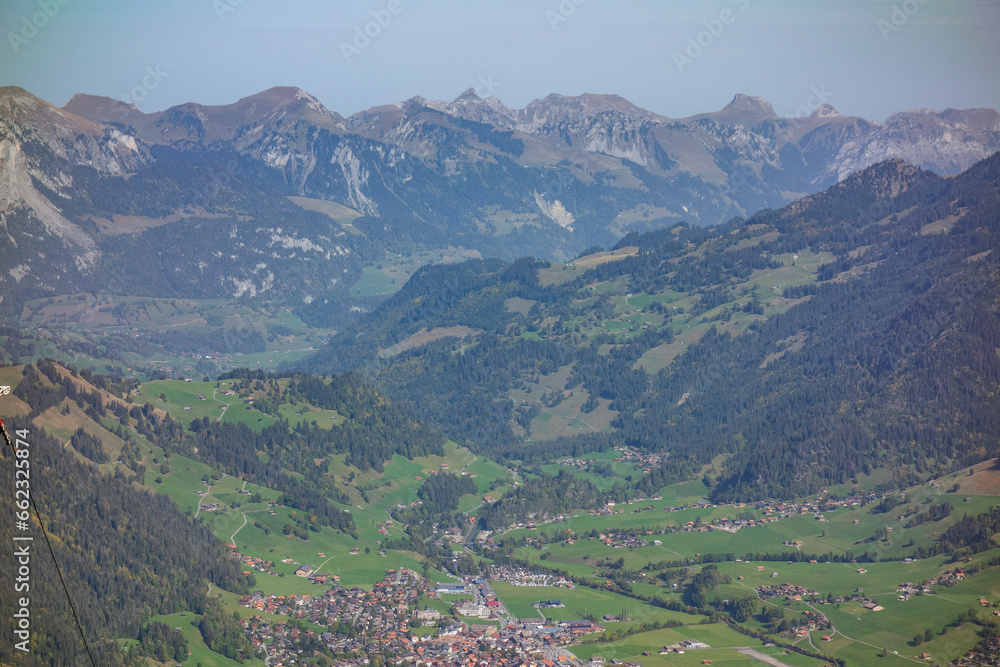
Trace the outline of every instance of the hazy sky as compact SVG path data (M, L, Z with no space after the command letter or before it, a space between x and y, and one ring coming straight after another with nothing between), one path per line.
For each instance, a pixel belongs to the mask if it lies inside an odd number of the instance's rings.
M152 111L188 101L222 105L278 84L299 86L342 115L415 96L449 100L471 87L516 108L546 94L617 93L654 112L676 118L723 107L737 91L766 98L781 115L796 115L823 98L843 113L881 120L894 111L916 108L1000 107L1000 0L368 0L0 0L0 85L18 85L61 107L77 91L135 101L141 110Z

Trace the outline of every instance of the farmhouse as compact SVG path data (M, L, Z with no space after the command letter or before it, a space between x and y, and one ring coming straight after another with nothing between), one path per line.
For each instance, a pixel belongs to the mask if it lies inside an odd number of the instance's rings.
M559 600L548 600L544 601L541 601L533 605L540 609L555 608L564 608L565 605Z

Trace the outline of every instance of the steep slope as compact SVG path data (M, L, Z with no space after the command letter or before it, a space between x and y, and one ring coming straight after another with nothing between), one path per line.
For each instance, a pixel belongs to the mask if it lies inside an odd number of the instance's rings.
M118 174L127 172L146 162L146 156L138 146L135 136L56 107L15 86L0 87L0 120L3 131L4 161L11 159L10 152L16 150L15 143L28 133L58 157L73 163L85 163L103 173ZM9 203L9 197L5 195L2 202ZM11 178L9 172L3 181Z
M152 615L182 610L201 611L209 582L233 590L248 591L248 581L208 529L185 517L169 499L136 489L124 475L103 475L91 465L75 460L60 442L23 420L4 420L8 430L27 429L30 446L31 491L46 524L60 568L95 661L101 665L125 665L125 660L113 638L135 638L140 628ZM12 623L0 630L0 661L27 665L88 664L87 654L39 528L32 517L27 533L34 537L30 550L30 654L16 652ZM9 516L15 516L15 495L6 493L0 496L0 508ZM9 581L14 581L16 558L4 558L0 570ZM3 614L13 619L14 595L2 597ZM13 471L12 455L5 446L0 461L6 470ZM13 545L11 520L2 522L3 538ZM13 475L5 481L13 487Z
M10 285L2 296L11 297L11 287L29 294L61 289L80 280L83 272L90 270L101 255L93 237L65 215L64 202L74 199L77 185L69 168L74 164L88 164L97 174L120 175L149 163L149 154L132 135L115 128L100 125L55 107L16 87L0 87L0 225L8 237L0 253L5 270L0 280Z
M742 125L746 127L753 127L763 121L777 119L778 117L772 106L762 98L739 93L725 108L715 112L696 115L684 120L691 122L706 119L725 125Z
M348 294L365 267L392 253L458 246L508 260L528 254L564 260L595 244L609 246L625 235L685 223L708 225L781 205L827 186L874 161L899 155L940 173L953 173L1000 147L997 114L988 110L903 113L882 124L840 116L827 105L802 118L778 118L766 101L740 94L722 110L677 121L661 117L614 95L548 96L516 110L469 90L450 103L416 98L343 118L300 89L280 86L220 107L188 103L149 115L116 100L79 94L60 110L17 88L3 89L0 99L0 219L12 240L0 251L6 271L0 274L0 308L15 314L28 298L84 291L164 296L227 297L294 305L305 318L337 325L371 303ZM329 218L291 205L288 196L338 203L361 215L348 231Z
M169 296L249 298L296 304L344 314L349 310L347 286L360 276L360 263L347 241L347 232L326 216L299 208L273 189L285 187L280 176L250 156L241 155L226 141L220 150L149 146L124 126L99 125L49 105L17 89L8 89L2 99L12 120L0 119L0 169L3 173L0 219L9 240L0 251L0 308L17 315L23 302L40 296L82 292ZM309 99L277 91L300 115L330 118ZM225 128L224 115L213 112L209 128ZM280 125L282 111L258 115ZM94 109L101 106L79 98L73 106ZM254 106L246 101L239 108Z
M994 156L953 179L944 179L899 160L878 164L794 205L710 230L680 227L623 238L615 254L595 253L563 266L523 259L507 267L482 264L424 269L400 292L305 363L311 369L361 368L377 385L447 431L502 459L534 461L620 443L671 454L668 464L654 472L646 488L688 474L721 453L735 453L720 472L715 493L725 499L798 495L883 467L902 477L942 471L995 455L1000 444L996 391L1000 386L1000 364L995 353L1000 337L1000 271L997 264L1000 157ZM466 338L443 338L415 346L396 344L441 327L465 327Z
M892 158L900 158L918 166L945 174L956 174L968 168L974 162L995 151L1000 134L1000 114L991 109L971 109L960 112L953 110L938 112L919 110L894 114L865 137L843 143L831 160L826 173L839 179L870 164Z
M78 95L65 108L100 123L122 123L148 142L192 149L224 142L283 174L289 193L336 201L384 222L402 225L426 242L429 228L444 225L451 232L478 237L478 249L495 252L543 242L548 256L577 251L595 242L608 243L631 229L640 230L682 219L707 224L786 203L797 196L826 187L852 172L894 156L942 173L955 174L1000 147L995 118L987 110L912 112L891 117L884 125L843 117L825 103L804 118L779 118L767 101L739 93L724 109L673 122L615 95L547 96L516 110L468 90L450 103L416 97L397 104L375 107L344 120L299 89L275 88L225 106L184 105L146 115L111 100ZM552 207L564 209L577 222L568 236L569 217L552 216ZM610 197L619 204L611 211L598 204ZM496 243L488 237L507 236L506 243Z

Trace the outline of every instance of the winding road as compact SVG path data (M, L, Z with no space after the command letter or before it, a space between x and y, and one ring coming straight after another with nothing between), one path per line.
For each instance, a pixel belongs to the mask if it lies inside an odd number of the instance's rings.
M198 505L196 513L193 517L197 519L200 513L202 501L210 495L215 484L207 487L205 494L199 497ZM222 473L222 477L216 482L216 484L227 476L226 473Z

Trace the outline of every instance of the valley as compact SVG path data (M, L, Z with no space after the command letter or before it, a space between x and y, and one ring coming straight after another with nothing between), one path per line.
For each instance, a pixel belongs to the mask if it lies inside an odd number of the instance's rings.
M1000 116L989 110L905 111L877 123L822 110L782 119L764 99L739 95L721 111L669 120L613 95L548 96L515 110L471 90L450 103L416 98L343 117L298 88L275 88L221 106L189 104L149 113L107 98L78 94L60 109L17 87L0 88L0 221L11 242L0 247L0 413L8 430L31 438L32 489L40 510L22 531L46 526L68 584L64 592L50 562L39 566L33 664L81 663L92 647L102 665L505 665L951 665L992 659L1000 620L1000 224ZM3 628L0 660L11 661L11 627ZM22 509L3 492L0 512ZM4 470L20 455L3 452Z
M151 415L145 420L93 420L93 410L59 403L35 417L32 427L57 435L76 459L95 465L69 444L76 427L97 437L108 459L93 470L96 476L124 474L149 492L169 498L179 513L208 528L252 582L255 597L210 586L206 593L246 623L248 636L264 640L272 657L283 655L277 636L324 637L338 622L303 611L328 590L365 591L363 604L382 610L377 583L407 571L420 582L408 613L431 608L445 620L466 602L482 599L473 584L463 596L432 593L437 584L458 585L485 576L498 607L486 611L487 618L457 615L467 626L458 633L506 652L508 632L552 624L593 619L595 627L556 642L582 662L595 655L646 664L756 664L760 653L791 665L821 665L829 661L946 664L976 645L982 608L1000 608L1000 547L994 538L959 557L954 550L917 557L914 550L932 550L966 517L995 513L994 460L907 487L887 486L879 474L799 500L714 503L709 485L696 480L664 486L655 495L538 515L500 530L469 532L483 506L562 470L606 490L604 469L623 480L660 464L636 450L615 449L512 471L449 441L439 455L405 457L395 454L378 471L349 465L344 454L331 454L321 468L345 493L337 502L351 517L351 528L334 529L287 504L289 495L203 458L205 453L182 454L161 445L149 419L175 420L191 429L204 420L231 418L260 434L280 415L292 428L309 423L320 429L345 424L345 414L294 398L296 378L274 380L148 381L121 396L96 389L106 407L131 404ZM416 527L405 514L427 501L422 486L434 475L455 475L473 480L472 492L457 499L450 522ZM181 664L237 664L208 647L199 628L201 613L155 615L151 620L180 628L191 653ZM442 641L452 635L442 622L422 627L417 622L391 637L371 625L364 636L384 639L387 650L410 653L420 644L429 658L443 644L415 638L436 632ZM23 366L3 371L16 392L0 398L5 415L17 404ZM46 367L40 377L74 377L56 367ZM735 601L749 599L750 612L735 610ZM556 608L536 609L535 603L554 599ZM715 572L708 588L698 575ZM928 508L949 508L926 519ZM287 397L273 406L275 391ZM305 607L283 601L305 599ZM241 664L265 664L254 658Z

